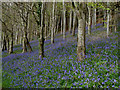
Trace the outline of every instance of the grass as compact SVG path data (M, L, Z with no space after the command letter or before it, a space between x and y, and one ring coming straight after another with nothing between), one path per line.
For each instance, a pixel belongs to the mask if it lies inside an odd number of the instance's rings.
M16 87L32 88L43 87L65 87L70 88L79 87L84 88L88 87L101 88L118 88L120 84L118 81L119 80L118 71L118 63L117 59L118 59L117 55L118 51L118 45L117 41L118 41L117 33L112 33L109 38L103 37L105 38L99 38L103 36L101 33L105 35L104 30L100 31L98 30L97 32L97 30L91 33L95 33L94 34L90 36L88 35L86 39L87 40L88 40L86 44L86 58L82 61L81 62L76 60L77 56L76 51L77 47L77 40L76 42L77 35L76 33L75 40L71 39L65 41L61 40L62 38L55 37L55 44L53 45L50 44L50 40L46 41L45 44L45 56L43 60L39 59L39 48L40 47L36 46L36 42L32 42L33 53L27 53L21 54L19 53L20 47L19 47L18 51L13 51L20 54L17 57L16 54L6 56L8 57L3 58L3 65L2 63L3 69L2 73L3 77L3 87L15 88ZM94 38L98 38L96 39L94 41Z

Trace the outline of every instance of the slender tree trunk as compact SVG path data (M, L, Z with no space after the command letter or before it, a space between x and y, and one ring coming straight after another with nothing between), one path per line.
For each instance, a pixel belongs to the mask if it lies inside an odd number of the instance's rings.
M40 36L39 42L40 44L40 54L39 58L42 59L43 59L44 55L44 29L43 31L44 27L44 16L43 15L45 14L44 7L44 2L42 2L41 15L41 20L38 21L41 21Z
M12 31L11 36L10 45L9 54L13 53L13 33Z
M9 53L9 37L7 40L7 50Z
M46 11L45 14L45 32L44 34L45 38L45 42L47 39L47 24L46 15Z
M91 30L92 18L92 14L91 16L92 12L91 14L91 8L92 7L88 6L89 15L88 26L88 32L89 36L91 34Z
M96 13L96 8L95 6L94 13L94 24L96 30L96 16L97 18ZM95 1L96 3L96 0Z
M47 38L50 36L51 36L51 13L50 13L48 25Z
M109 29L110 31L109 27L109 23L110 17L109 10L107 10L107 37L109 37L110 32ZM107 2L107 6L109 6L109 2Z
M110 19L109 17L110 22L109 20L109 25L110 33L112 33L112 31L113 19L112 10L110 10Z
M52 19L52 23L51 36L51 44L55 43L54 42L54 27L55 29L54 22L54 10L55 2L53 2L53 6Z
M69 33L71 33L71 29L72 19L72 10L70 10L70 14L69 23Z
M28 35L27 32L29 28L29 13L26 13L25 16L26 21L24 23L24 33L23 46L23 53L26 52L27 52L27 45L30 53L31 51L32 53L32 47L31 47L28 39Z
M22 41L23 37L23 34L21 32L20 40L20 44L22 44L22 43L23 39Z
M57 34L59 30L58 31L60 21L60 17L58 16L57 28L56 33Z
M76 12L74 12L73 24L72 36L75 36L75 30L76 18Z
M26 33L27 29L27 22L26 25L24 29L24 33L23 44L23 53L26 52L27 52L27 45L30 53L31 51L32 53L32 46L31 48L27 35L27 31Z
M31 51L32 53L32 47L30 46L28 38L26 36L26 43L28 47L30 53Z
M3 33L3 44L2 51L7 50L6 39L5 35Z
M15 43L16 46L18 43L18 31L16 31Z
M54 16L54 34L56 34L57 24L58 20L57 22L57 14L56 16L57 12L57 3L56 1L55 9L54 13L55 11Z
M27 52L26 39L25 32L24 30L23 42L23 49L22 53L23 53Z
M103 26L105 26L106 16L106 10L104 10L104 14L103 21Z
M61 34L63 34L63 26L62 19L62 15L61 17Z
M117 20L118 16L117 18L117 12L116 14L117 10L116 8L114 16L114 29L116 33L117 31Z
M63 22L64 20L63 25L63 40L65 40L65 36L66 28L66 20L65 11L64 0L63 1L63 17L64 15Z

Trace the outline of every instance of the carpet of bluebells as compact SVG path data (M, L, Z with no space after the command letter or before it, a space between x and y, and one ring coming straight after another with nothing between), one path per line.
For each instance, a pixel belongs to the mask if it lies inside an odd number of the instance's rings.
M19 88L21 87L28 88L53 87L57 88L58 87L65 87L72 88L76 87L81 88L87 87L86 88L90 87L99 88L112 88L110 87L116 88L120 87L120 83L118 81L120 78L120 76L118 76L118 33L112 33L108 39L106 36L106 28L103 28L100 23L96 26L98 27L96 30L92 28L92 35L86 35L86 58L82 61L77 61L77 56L76 52L77 46L77 29L76 32L75 38L67 32L66 34L66 38L65 42L62 38L61 34L56 35L54 44L50 44L50 39L48 39L45 43L45 56L43 60L39 59L39 42L36 40L30 42L31 45L33 49L33 52L29 53L29 52L25 53L21 53L22 51L22 45L18 45L14 47L14 53L10 55L9 55L7 51L2 52L3 57L2 60L2 81L3 87L10 88Z

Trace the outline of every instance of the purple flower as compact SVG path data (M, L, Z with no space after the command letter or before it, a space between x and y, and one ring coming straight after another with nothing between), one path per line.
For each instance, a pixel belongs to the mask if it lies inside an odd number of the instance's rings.
M115 82L116 82L115 78L114 81Z
M115 87L115 85L112 85L112 87Z
M77 77L80 78L80 76Z
M89 78L90 77L93 75L89 74Z
M102 84L105 84L103 81Z

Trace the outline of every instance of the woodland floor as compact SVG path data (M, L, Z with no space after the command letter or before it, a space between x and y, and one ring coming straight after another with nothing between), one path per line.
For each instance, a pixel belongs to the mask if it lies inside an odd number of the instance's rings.
M54 44L50 44L50 38L46 41L45 42L45 56L43 60L39 60L39 44L38 40L31 41L30 43L33 49L33 52L29 53L29 52L25 53L21 53L22 51L22 45L18 45L14 46L14 53L10 55L9 55L7 51L2 52L2 83L4 88L18 88L23 87L27 88L29 87L33 88L48 87L67 87L72 88L77 87L82 88L86 87L105 88L112 88L110 87L118 88L120 84L118 81L120 78L120 76L118 76L118 32L116 33L112 33L108 39L106 36L106 28L102 28L102 24L98 24L96 29L92 29L92 34L90 35L86 34L86 59L81 62L76 60L77 56L76 52L77 46L77 29L76 32L75 37L74 37L67 32L66 33L66 38L65 42L62 38L62 36L60 33L55 36L55 42Z

